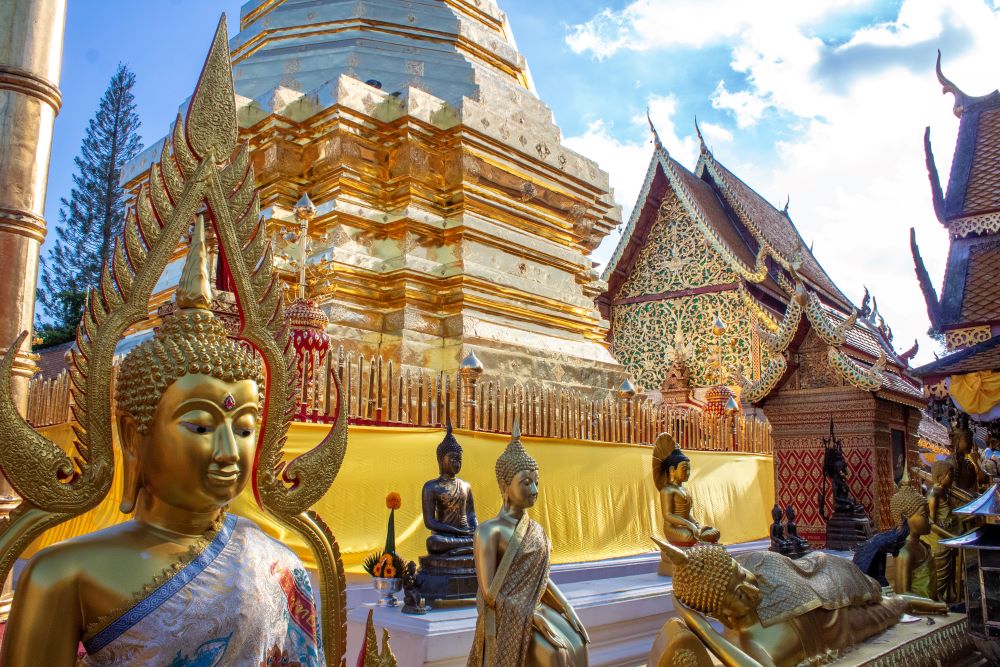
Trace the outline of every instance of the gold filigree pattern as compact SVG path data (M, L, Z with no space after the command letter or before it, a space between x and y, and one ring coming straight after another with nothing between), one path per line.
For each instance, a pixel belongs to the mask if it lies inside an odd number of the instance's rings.
M740 373L754 378L752 347L755 343L750 333L758 321L753 313L746 308L736 290L699 294L662 301L652 301L614 306L612 312L612 329L615 333L611 351L640 386L647 388L661 388L670 365L671 344L679 330L692 350L690 365L690 381L692 386L710 386L718 382L717 371L713 364L716 354L720 355L723 368L738 369ZM722 341L711 332L716 314L734 335ZM760 348L761 365L767 367L772 361L771 352Z
M951 221L948 224L949 235L953 239L964 238L972 234L992 234L1000 232L1000 212L991 213L973 216Z
M631 274L616 297L624 298L678 291L706 285L733 283L738 277L711 249L703 234L692 221L689 215L674 194L668 193L661 205L647 240L640 251Z
M946 350L950 352L984 342L992 337L992 331L990 325L983 325L948 331L945 334L945 340Z

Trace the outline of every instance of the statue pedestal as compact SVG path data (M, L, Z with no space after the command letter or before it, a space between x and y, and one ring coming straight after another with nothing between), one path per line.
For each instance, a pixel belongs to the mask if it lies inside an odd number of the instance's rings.
M841 551L850 551L857 545L871 538L873 534L873 528L867 515L861 514L851 514L835 512L828 522L826 528L826 549Z
M459 600L474 600L477 594L478 584L472 554L465 556L448 558L440 556L422 556L419 560L420 567L418 575L418 583L421 596L427 605L431 605L440 600L454 601Z

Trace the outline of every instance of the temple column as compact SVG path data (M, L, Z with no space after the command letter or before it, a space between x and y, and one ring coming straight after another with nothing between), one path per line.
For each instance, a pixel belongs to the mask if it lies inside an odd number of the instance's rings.
M0 5L0 352L6 352L22 331L30 332L17 352L13 368L13 397L22 414L26 412L28 383L36 368L31 351L31 336L40 248L45 236L46 224L43 218L54 121L62 102L58 84L60 76L67 0L4 0ZM0 517L5 517L19 501L8 483L0 474ZM0 618L5 620L12 598L9 580L4 582L0 607Z
M67 0L6 0L0 4L0 348L6 350L21 332L32 329L40 247L45 237L46 225L43 217L54 120L62 103L58 84L60 73ZM18 352L14 368L15 400L23 412L26 407L28 381L35 371L29 335Z

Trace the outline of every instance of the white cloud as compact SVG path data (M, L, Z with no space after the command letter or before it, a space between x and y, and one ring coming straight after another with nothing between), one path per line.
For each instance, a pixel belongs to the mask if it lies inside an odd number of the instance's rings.
M807 243L815 240L815 253L838 285L858 302L865 283L874 292L902 350L918 337L922 346L919 362L931 361L934 346L924 334L928 326L925 306L914 276L908 245L908 227L915 226L934 283L941 284L948 244L946 233L934 218L921 141L924 125L931 125L939 172L947 180L958 124L933 75L934 48L943 46L945 73L971 95L982 94L995 88L1000 78L1000 31L996 14L979 0L905 0L893 20L860 28L836 46L818 38L822 20L857 2L772 2L770 14L757 3L735 2L700 3L681 0L636 0L619 12L606 12L572 29L566 40L575 51L607 57L622 49L639 50L728 45L732 72L742 75L745 85L720 82L709 98L712 107L730 112L740 129L759 125L754 140L775 145L774 158L753 151L740 136L702 124L704 135L714 143L733 142L716 156L778 206L791 194L791 214ZM688 135L678 136L673 123L662 122L661 136L672 132L679 160L689 167L694 163L682 156ZM769 143L766 135L768 113L789 119ZM600 164L620 183L615 171L623 166L611 156ZM706 100L684 100L687 107L705 106Z
M720 125L708 122L701 122L700 126L702 133L710 149L716 143L729 143L733 141L734 137L731 131Z

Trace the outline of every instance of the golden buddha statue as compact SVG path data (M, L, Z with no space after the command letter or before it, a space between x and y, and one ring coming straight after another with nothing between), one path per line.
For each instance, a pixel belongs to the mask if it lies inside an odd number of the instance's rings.
M931 464L931 476L933 483L926 496L930 521L930 532L927 536L936 570L936 598L949 603L958 602L962 595L963 587L963 574L960 561L962 551L940 544L940 540L956 537L964 532L961 519L952 512L955 506L952 490L955 468L954 461L950 459L941 459Z
M114 464L112 424L116 420L122 451L124 488L120 509L135 516L122 524L49 547L36 555L21 574L4 638L2 661L6 666L76 666L79 643L88 651L82 665L225 664L340 664L345 651L345 586L336 541L320 518L307 510L330 486L346 450L346 418L342 408L334 428L321 444L295 461L283 465L281 448L294 399L294 361L283 321L281 295L268 250L246 146L237 148L234 97L224 16L185 118L179 118L125 222L98 289L90 293L72 355L77 443L73 459L30 427L13 406L9 384L13 355L6 355L0 365L0 465L24 501L0 531L0 580L20 553L42 531L98 505L110 489ZM193 221L190 246L176 294L176 308L153 335L130 352L122 363L115 387L111 387L114 352L123 331L147 317L150 292ZM309 577L299 557L248 520L225 512L225 508L250 482L263 510L302 535L317 557L323 616L320 620ZM240 336L251 348L231 340L211 309L212 295L205 243L206 218L214 224L221 259L231 271L241 312ZM117 391L117 416L112 420L110 390Z
M717 543L721 535L717 529L707 526L701 526L691 515L693 501L690 491L682 485L690 478L690 461L669 433L661 433L655 441L653 455L653 480L659 492L660 508L663 519L663 530L668 542L679 547L689 547L701 542ZM663 556L659 568L659 575L670 576L672 569L672 562Z
M795 560L767 550L742 555L738 562L720 545L702 543L685 550L657 540L661 550L674 562L673 591L680 618L668 621L655 641L647 663L651 667L671 667L675 665L713 666L712 655L728 667L770 666L781 667L822 663L832 656L894 625L903 613L947 613L946 605L914 596L883 596L879 583L862 573L851 561L817 551ZM720 634L704 615L711 616L722 623L726 631Z
M909 531L907 538L895 559L895 571L893 590L897 593L909 593L937 600L937 573L931 549L920 538L929 534L931 529L928 504L926 499L910 485L904 482L891 498L890 505L891 516L907 524Z
M474 540L474 555L479 585L477 599L478 615L472 649L468 659L468 667L541 667L546 666L585 667L588 663L588 635L569 602L548 576L550 543L542 527L528 516L527 510L534 505L538 494L538 465L520 443L519 425L515 419L511 441L496 462L495 470L503 501L499 515L478 525Z

